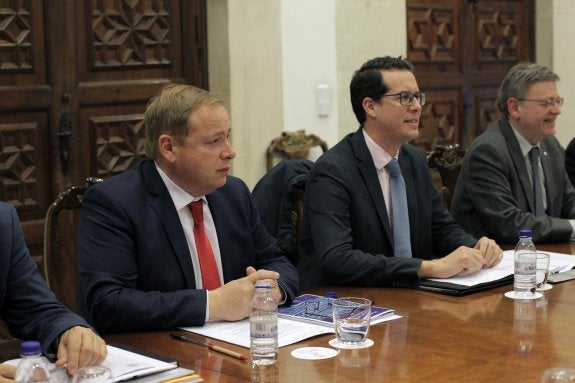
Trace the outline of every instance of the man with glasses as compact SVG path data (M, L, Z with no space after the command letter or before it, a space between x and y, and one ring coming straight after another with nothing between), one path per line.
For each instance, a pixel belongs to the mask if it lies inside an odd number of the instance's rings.
M456 274L473 274L485 267L492 267L501 260L502 252L498 245L488 238L476 239L462 229L443 206L441 197L434 188L426 160L420 151L408 143L419 136L419 120L426 97L418 88L411 63L405 59L386 56L368 60L354 75L350 83L351 103L360 127L321 156L313 167L305 191L305 214L301 256L298 266L302 290L322 285L369 285L415 287L420 279L429 277L448 278Z
M500 242L515 243L520 229L531 229L535 242L564 242L575 238L575 191L566 174L564 150L555 137L557 120L564 100L559 95L556 83L560 78L548 68L532 63L523 62L511 68L500 85L497 103L504 116L494 123L492 127L476 138L468 150L464 160L452 202L452 212L458 223L475 235L488 235Z

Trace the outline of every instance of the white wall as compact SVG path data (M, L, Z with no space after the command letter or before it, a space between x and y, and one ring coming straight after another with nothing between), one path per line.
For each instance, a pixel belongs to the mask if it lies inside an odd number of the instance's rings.
M337 113L338 107L336 96L339 92L336 69L335 10L335 2L331 0L290 0L281 2L281 39L283 71L282 75L283 87L283 131L295 131L303 128L309 133L316 134L327 142L329 146L335 145L339 138L337 133L338 119ZM324 110L319 110L318 95L318 85L326 88Z
M208 0L208 52L210 89L222 95L227 102L232 117L232 142L238 154L233 163L233 174L245 180L251 189L265 173L265 150L271 140L282 132L302 129L321 136L331 147L346 134L357 129L358 125L351 109L349 98L349 82L353 73L364 62L373 57L385 55L406 55L406 13L405 0ZM553 69L561 78L559 89L566 101L558 122L558 139L565 146L575 134L571 122L575 117L575 72L569 69L575 58L571 36L575 36L575 0L536 0L536 61ZM321 84L327 84L331 91L331 102L327 116L318 116L316 87Z
M245 180L250 188L265 174L265 150L270 141L282 132L302 129L320 136L332 147L345 133L357 129L357 123L351 110L348 87L353 71L368 59L380 55L406 55L405 4L403 0L208 0L208 52L210 89L220 94L226 99L232 117L232 142L238 154L233 163L233 174ZM331 97L327 116L318 116L317 85L328 85Z
M552 68L559 76L561 80L557 83L561 96L565 98L565 103L562 109L562 113L558 120L557 131L557 138L565 147L575 135L574 125L575 119L575 71L573 71L573 62L575 59L575 54L573 38L575 35L575 1L571 0L555 0L541 1L537 3L551 10L552 16L550 30L552 30L551 46Z

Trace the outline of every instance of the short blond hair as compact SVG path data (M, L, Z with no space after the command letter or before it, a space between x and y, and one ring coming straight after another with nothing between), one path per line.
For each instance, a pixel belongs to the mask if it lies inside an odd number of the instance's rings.
M144 150L148 158L155 159L157 155L159 137L163 134L168 134L172 136L179 142L183 142L188 132L188 120L192 113L200 107L204 106L223 105L223 101L216 95L200 88L185 84L167 83L157 95L150 99L144 116L145 134Z

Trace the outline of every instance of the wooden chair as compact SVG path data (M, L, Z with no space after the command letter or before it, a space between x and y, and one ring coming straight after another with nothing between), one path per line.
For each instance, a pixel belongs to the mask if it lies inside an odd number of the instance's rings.
M74 312L79 312L76 299L77 291L76 246L75 240L78 217L78 211L81 206L83 195L90 186L102 181L102 179L89 177L82 186L72 186L59 194L55 201L49 207L46 214L44 232L44 276L49 286L60 301ZM60 216L62 210L69 210L71 214Z
M267 150L267 171L271 170L274 165L274 159L277 155L281 159L308 159L311 149L315 147L320 147L323 153L328 149L326 142L321 139L317 136L312 134L306 134L304 129L293 132L284 132L278 137L272 140Z
M465 150L460 147L459 144L453 144L451 145L438 145L434 146L432 151L427 156L428 164L430 168L435 170L439 173L441 180L441 184L439 191L443 198L446 207L450 209L451 205L451 201L465 153Z

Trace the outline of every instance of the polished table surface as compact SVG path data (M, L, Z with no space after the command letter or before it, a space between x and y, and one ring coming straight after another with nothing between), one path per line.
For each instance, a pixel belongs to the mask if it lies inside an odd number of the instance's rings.
M393 308L401 318L372 326L368 335L375 345L365 349L342 350L333 358L312 361L297 359L290 355L293 350L302 347L330 347L327 342L335 336L331 334L316 337L280 349L278 362L274 366L255 370L249 364L203 347L174 340L165 332L114 334L105 337L109 342L128 345L177 359L182 366L194 369L208 382L371 382L538 382L544 370L553 367L575 367L575 280L555 285L539 300L519 301L506 298L503 294L512 289L510 285L461 297L456 297L409 289L333 287L314 290L317 294L335 290L339 296L361 296L373 300L376 305ZM573 244L537 246L549 251L575 254L575 248ZM207 339L215 344L247 354L250 350L220 341ZM205 341L200 335L187 334Z

